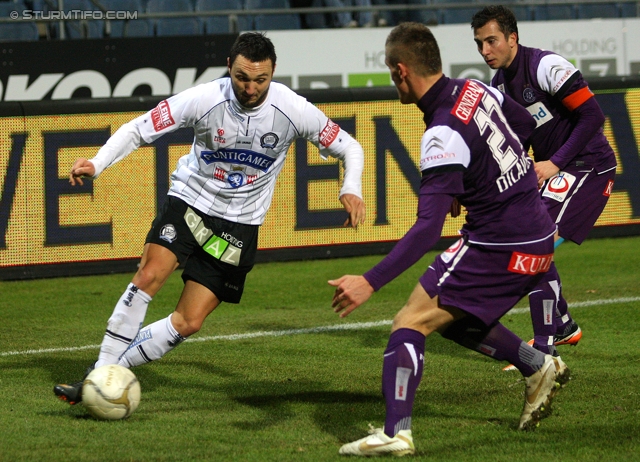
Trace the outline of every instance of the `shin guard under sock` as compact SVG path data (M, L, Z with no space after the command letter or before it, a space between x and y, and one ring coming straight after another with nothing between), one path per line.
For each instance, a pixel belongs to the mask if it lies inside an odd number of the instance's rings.
M539 283L529 295L530 314L531 316L534 334L534 348L535 348L547 354L555 354L554 338L557 329L556 322L556 314L560 297L560 280L554 263L552 263L548 271L543 276Z
M147 311L148 305L152 298L147 294L131 283L116 305L112 314L108 321L106 331L102 342L98 360L95 365L95 367L111 364L117 364L119 359L126 350L137 334L142 324Z
M143 364L159 359L186 339L175 330L171 322L171 314L168 317L155 322L141 329L137 336L120 359L119 364L126 367L131 367Z
M382 381L382 389L386 404L386 415L384 430L387 435L393 437L401 430L407 430L411 428L411 420L414 397L422 376L424 359L425 337L422 333L411 329L403 328L397 330L391 334L384 355Z

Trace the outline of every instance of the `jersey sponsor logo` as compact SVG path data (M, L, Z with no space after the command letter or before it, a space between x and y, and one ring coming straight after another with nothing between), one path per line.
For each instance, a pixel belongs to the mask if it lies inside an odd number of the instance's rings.
M462 248L464 242L465 241L461 238L453 244L440 255L441 260L445 263L449 263L458 251Z
M559 172L558 174L548 180L547 184L544 186L543 190L542 197L548 197L559 202L563 202L566 198L571 188L575 182L576 178L575 176L566 172Z
M556 82L552 89L552 94L555 95L562 86L573 74L577 69L566 68L562 66L558 65L551 66L552 79Z
M159 238L167 242L171 243L175 241L177 237L177 232L175 227L171 224L165 224L161 229L159 234Z
M172 117L170 109L169 104L166 100L162 100L151 112L151 116L155 131L158 132L162 130L175 124L175 122Z
M216 151L202 151L200 155L201 159L208 165L217 162L225 162L233 164L245 165L266 172L273 164L275 159L266 155L249 150L241 149L223 148Z
M476 108L480 102L485 91L479 84L469 79L465 84L451 112L455 116L460 119L463 123L468 124L472 118Z
M213 231L205 227L202 218L194 210L187 206L187 211L185 212L184 219L187 225L200 245L204 245L209 239L213 235ZM243 248L243 241L228 233L229 232L221 232L219 237L227 242L240 248Z
M241 252L240 248L231 244L221 237L213 235L203 246L203 250L215 258L221 261L235 266L239 266Z
M253 137L251 136L237 136L236 141L236 146L242 146L251 147L253 143Z
M542 102L539 102L525 108L532 116L536 122L536 128L537 128L553 119L553 116L550 112Z
M613 180L609 180L607 184L603 193L604 196L608 197L612 194L614 182Z
M214 136L214 142L218 142L219 143L224 144L226 143L226 139L224 137L224 133L225 133L224 129L220 128L218 129L217 130L217 135Z
M322 146L326 147L330 146L337 137L339 133L340 129L339 125L328 118L326 125L322 130L319 135L319 141Z
M553 260L553 253L544 255L536 255L526 254L519 252L513 252L507 269L511 272L527 275L533 275L548 271Z
M194 237L199 244L199 245L203 245L209 238L213 233L213 232L205 226L203 222L201 217L194 211L189 207L187 207L187 210L183 218L190 229Z
M530 103L534 102L536 97L535 98L535 93L532 88L527 86L528 87L524 88L523 93L522 95L525 102Z
M452 159L456 158L456 154L451 152L443 152L438 154L430 155L426 156L421 159L421 171L425 170L428 166L427 164L438 161L443 160Z

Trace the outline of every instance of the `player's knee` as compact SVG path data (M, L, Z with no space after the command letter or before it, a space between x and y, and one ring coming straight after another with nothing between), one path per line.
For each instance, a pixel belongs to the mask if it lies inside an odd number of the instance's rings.
M180 335L185 338L196 333L202 328L203 320L195 318L186 318L181 314L177 312L174 312L171 319L173 326Z
M144 267L140 267L134 277L132 282L140 289L147 293L151 294L156 292L158 287L164 282L162 277L160 273L152 268L146 266Z
M469 342L478 343L482 342L489 332L490 328L475 316L469 315L455 321L448 325L445 329L441 330L441 334L444 338L455 341L457 343L464 344Z

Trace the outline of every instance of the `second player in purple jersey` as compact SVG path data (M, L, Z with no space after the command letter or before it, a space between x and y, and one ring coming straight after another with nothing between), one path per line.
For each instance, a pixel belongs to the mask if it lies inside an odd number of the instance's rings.
M499 5L485 7L473 16L471 25L478 50L489 67L497 71L490 84L525 108L536 123L536 128L526 142L533 150L536 172L541 189L540 194L549 214L557 225L556 246L566 239L581 244L604 209L613 188L616 166L615 155L603 132L604 115L580 71L562 56L552 52L520 45L516 18L508 8ZM569 314L567 302L562 295L562 286L554 263L539 285L530 295L531 314L534 330L534 346L544 352L554 353L556 345L577 344L583 332Z
M422 174L416 222L389 254L373 268L362 276L346 275L328 282L336 288L332 302L333 309L343 318L368 300L372 294L420 259L440 238L445 219L456 199L468 211L460 240L436 258L421 278L403 308L396 314L383 360L382 386L386 407L385 427L371 430L370 435L340 447L340 454L363 456L391 454L398 456L415 453L411 428L413 402L425 367L425 338L435 331L463 346L498 360L511 361L525 377L525 403L518 427L523 430L535 429L561 384L569 380L569 370L561 359L534 349L499 322L500 317L532 289L549 269L553 259L553 241L556 228L538 195L536 174L520 140L528 137L535 124L525 109L495 89L473 80L450 79L443 75L439 49L431 31L420 23L403 23L392 30L386 41L385 60L402 103L417 105L423 113L427 128L422 136L420 166ZM509 119L519 121L510 126Z

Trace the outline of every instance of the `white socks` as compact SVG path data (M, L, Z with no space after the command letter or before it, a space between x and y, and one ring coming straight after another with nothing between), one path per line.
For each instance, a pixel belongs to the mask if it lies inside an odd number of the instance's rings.
M99 357L95 367L111 364L116 364L136 336L140 328L145 317L148 305L152 298L147 294L131 283L116 305L112 314L108 321L106 331L101 346Z
M176 346L186 339L175 330L171 322L171 314L169 316L153 323L140 330L137 336L120 359L119 364L126 367L132 367L147 363L160 358L170 351Z

